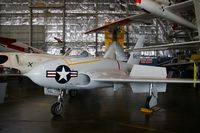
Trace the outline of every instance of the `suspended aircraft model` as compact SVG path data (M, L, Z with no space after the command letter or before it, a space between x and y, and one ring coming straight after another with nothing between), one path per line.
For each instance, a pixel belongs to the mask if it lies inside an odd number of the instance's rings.
M190 28L193 29L197 29L197 27L193 24L185 19L179 15L176 14L176 13L181 11L182 10L187 10L193 8L194 8L193 2L194 1L190 0L183 2L175 4L173 4L172 0L135 0L135 4L142 9L153 15L165 18L172 21Z
M193 1L191 0L175 4L173 4L171 0L134 0L135 4L143 10L146 11L140 14L131 16L108 24L101 27L96 28L86 32L87 33L95 32L101 30L107 29L108 27L125 25L131 22L146 22L154 18L159 17L164 18L168 20L170 20L179 24L187 27L193 29L197 29L197 27L192 23L185 19L179 15L175 14L178 12L188 9L192 9L194 8Z

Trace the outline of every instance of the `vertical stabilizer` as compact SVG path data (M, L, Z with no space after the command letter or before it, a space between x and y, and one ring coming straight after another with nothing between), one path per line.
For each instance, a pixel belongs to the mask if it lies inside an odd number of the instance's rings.
M124 51L119 44L115 41L110 45L110 46L106 52L104 56L104 58L117 59L115 60L123 61L127 61L127 58L124 52Z
M131 51L130 56L127 62L128 63L133 65L134 64L139 64L140 59L140 55L142 53L139 51L135 51L137 52L132 52ZM138 39L138 40L134 48L139 48L143 47L145 39L145 35L141 35Z

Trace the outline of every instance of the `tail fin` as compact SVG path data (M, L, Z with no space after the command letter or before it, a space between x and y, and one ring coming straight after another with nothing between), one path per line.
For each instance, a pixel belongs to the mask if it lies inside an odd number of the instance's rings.
M130 56L127 62L129 64L133 64L131 65L135 64L139 64L140 59L139 58L141 52L139 51L135 52L131 52L130 55ZM139 48L143 47L145 39L145 35L141 35L138 39L138 40L134 48Z
M124 52L124 51L118 43L114 41L110 46L106 52L104 56L104 58L117 59L115 60L123 61L127 61L127 58Z

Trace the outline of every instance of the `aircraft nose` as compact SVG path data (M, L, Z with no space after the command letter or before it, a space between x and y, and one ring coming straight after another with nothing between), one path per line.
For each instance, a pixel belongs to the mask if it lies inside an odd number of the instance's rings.
M29 78L34 82L37 84L40 84L42 77L43 73L41 68L42 67L38 66L34 68L30 71L24 74L24 76L28 77Z
M24 74L24 76L25 76L31 79L35 77L36 76L40 76L40 73L36 71L34 70L36 69L32 69L32 70Z
M61 60L52 60L41 64L33 68L33 69L23 75L29 78L35 83L40 86L52 88L65 88L65 84L61 82L66 78L67 80L67 77L63 77L64 79L56 74L57 68L62 77L63 76L62 74L66 74L66 71L65 73L62 71L60 73L60 71L58 68L62 68L61 70L65 70L66 69L62 67L65 65L61 65L65 62Z

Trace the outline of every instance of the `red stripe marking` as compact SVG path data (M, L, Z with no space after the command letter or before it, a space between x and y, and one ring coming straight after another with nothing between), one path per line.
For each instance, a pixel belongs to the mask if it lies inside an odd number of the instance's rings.
M134 0L135 4L141 4L141 0Z
M47 77L55 77L57 75L47 75Z
M77 74L71 74L71 76L77 76Z
M56 77L56 72L54 71L47 71L46 77Z
M56 74L56 72L48 72L48 74Z
M25 52L25 48L11 44L7 44L7 47L13 49L23 52Z
M56 76L56 74L47 74L47 76Z
M77 74L70 74L70 76L77 76Z
M0 37L0 41L3 45L4 44L8 45L17 41L16 39L8 38L4 37Z

